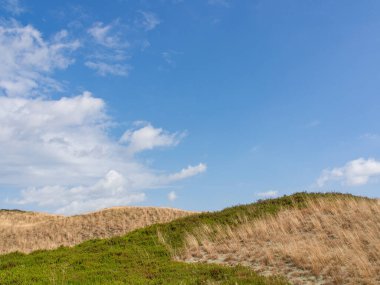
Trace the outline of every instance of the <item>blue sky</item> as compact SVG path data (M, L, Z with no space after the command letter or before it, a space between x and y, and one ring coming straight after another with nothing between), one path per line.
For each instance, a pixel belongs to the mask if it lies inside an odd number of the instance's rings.
M96 1L30 1L2 0L0 15L0 166L0 208L15 208L72 214L118 205L156 205L198 210L214 210L229 206L300 191L335 191L379 197L380 159L380 51L380 1L278 1L266 0L248 1L218 0L190 1L186 0Z

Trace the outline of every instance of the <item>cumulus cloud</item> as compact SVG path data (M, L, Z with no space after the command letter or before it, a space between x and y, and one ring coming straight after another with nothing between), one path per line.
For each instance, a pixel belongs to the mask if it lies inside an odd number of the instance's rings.
M63 30L58 33L49 41L45 41L42 37L40 32L30 25L22 26L15 21L7 22L2 21L0 25L0 89L5 95L12 96L26 96L30 95L32 91L41 92L52 89L56 90L59 89L59 84L48 76L54 69L64 69L74 61L70 56L71 52L79 47L79 41L72 41L68 39L68 32Z
M176 173L168 174L159 174L134 158L131 154L158 147L177 145L180 135L169 133L148 123L140 128L127 131L122 143L111 138L108 133L111 122L105 111L105 103L102 99L93 97L91 93L85 92L77 96L57 99L25 98L0 96L0 185L24 190L19 198L12 202L22 204L34 204L38 206L46 206L61 213L71 213L103 207L140 201L144 198L143 190L164 187L170 183L190 177L205 171L206 165L190 166Z
M134 193L129 190L128 182L121 173L111 169L105 176L94 184L89 186L85 186L67 187L58 185L52 186L47 186L39 188L29 188L22 191L20 200L16 201L17 204L29 204L33 203L42 206L49 206L58 207L56 213L73 214L92 210L96 210L112 206L124 205L143 201L145 198L145 193Z
M175 201L177 199L177 195L175 191L171 191L170 193L169 191L168 197L169 201Z
M105 104L102 99L95 98L87 91L82 94L74 97L65 97L55 100L38 98L0 97L0 171L1 183L23 187L30 185L55 183L59 182L76 183L94 174L101 175L109 169L106 168L95 170L96 166L90 167L91 163L99 163L105 157L116 151L115 146L111 143L105 132L108 119L104 110Z
M17 197L8 199L9 203L15 205L31 205L42 207L46 210L69 214L98 209L104 207L134 203L144 200L146 190L165 187L172 183L192 176L205 170L205 165L191 166L173 174L153 170L132 155L145 150L178 145L184 133L171 133L147 123L126 131L119 141L110 135L113 120L107 115L105 101L95 97L87 91L77 95L58 98L38 95L48 85L59 84L49 77L54 70L66 68L74 61L67 55L79 46L79 42L67 40L69 34L65 31L58 32L49 42L43 39L40 32L31 26L22 26L15 22L0 25L0 89L4 92L0 93L0 189L22 190Z
M260 192L256 194L257 196L265 198L275 197L278 196L278 191L268 191L264 192Z
M129 130L124 133L120 139L120 142L128 144L128 151L133 154L146 150L150 150L157 147L168 147L177 145L180 141L184 134L185 133L175 133L171 134L165 131L161 128L155 128L149 123L139 129L135 130Z
M354 186L367 184L372 177L380 176L380 162L372 158L366 159L360 158L358 159L347 162L344 166L331 169L324 169L317 181L317 186L322 187L327 183L333 181L340 181L343 185Z

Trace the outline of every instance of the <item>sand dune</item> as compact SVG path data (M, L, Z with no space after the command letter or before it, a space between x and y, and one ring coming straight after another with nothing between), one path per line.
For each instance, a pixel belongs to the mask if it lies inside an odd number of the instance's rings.
M194 212L190 212L176 209L152 207L116 207L81 215L71 216L54 215L42 213L2 210L0 212L0 254L2 254L18 251L26 253L40 249L52 249L61 246L72 246L80 243L86 240L97 238L104 238L121 235L136 229L157 223L168 222L181 217L190 215Z
M210 227L205 225L186 237L186 249L177 259L192 262L209 262L248 266L265 275L284 275L294 284L380 284L380 205L378 201L366 199L320 199L315 201L310 201L308 207L299 209L289 209L281 211L276 215L270 216L253 221L247 221L235 227L225 226Z

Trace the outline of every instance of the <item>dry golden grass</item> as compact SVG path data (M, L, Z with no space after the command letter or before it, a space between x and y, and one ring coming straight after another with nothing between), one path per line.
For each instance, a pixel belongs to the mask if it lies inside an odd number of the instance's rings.
M234 228L228 227L209 227L205 226L187 236L185 251L177 259L193 262L197 261L247 265L266 275L279 274L284 275L294 284L380 284L380 205L378 200L360 199L318 199L309 202L307 208L284 210L273 216L269 216L255 221L246 222Z
M87 214L68 217L64 216L30 212L10 211L0 211L0 254L18 251L28 253L40 249L52 249L61 246L72 246L80 243L86 240L97 238L104 238L122 235L133 230L157 223L168 222L178 218L190 215L192 212L184 211L176 209L151 207L117 207Z

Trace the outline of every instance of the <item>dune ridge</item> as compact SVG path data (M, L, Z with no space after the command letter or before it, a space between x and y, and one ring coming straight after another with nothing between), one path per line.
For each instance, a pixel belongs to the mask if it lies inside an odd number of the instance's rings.
M17 251L25 253L29 253L36 250L45 249L52 249L62 246L73 246L89 239L115 237L125 234L136 229L159 223L169 222L175 219L187 216L196 213L193 212L170 208L150 207L114 207L80 215L70 216L56 215L44 213L32 212L26 212L15 210L0 210L0 254L4 254Z
M338 197L333 199L318 199L308 201L307 206L302 208L285 209L274 215L267 216L253 221L242 217L238 226L226 225L209 226L205 224L185 237L185 249L175 259L190 262L197 262L218 263L232 265L245 265L264 275L285 275L292 284L366 284L370 285L380 284L380 205L379 200L358 198L342 199Z

